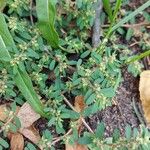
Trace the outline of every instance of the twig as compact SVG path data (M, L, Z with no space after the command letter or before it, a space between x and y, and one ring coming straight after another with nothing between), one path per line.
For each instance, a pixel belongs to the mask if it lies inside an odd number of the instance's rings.
M144 26L149 26L150 24L150 23L146 22L141 22L143 23L131 24L125 24L120 27L130 28L134 28ZM104 27L109 27L111 25L107 24L105 25L101 25L101 27L106 28Z
M129 45L129 47L132 47L140 43L140 41L138 42L139 41L135 41L135 42Z
M4 131L6 126L14 119L14 115L13 115L6 121L8 122L4 123L3 127L1 127L0 133Z
M76 112L76 110L73 106L64 95L62 95L64 98L64 100L70 108ZM84 125L89 131L89 132L94 133L94 132L86 122L84 118L81 119Z
M48 143L48 147L52 147L51 146L56 144L56 143L60 141L68 135L71 134L72 130L71 128L65 135L59 137L51 143Z
M92 44L95 49L99 44L100 42L101 31L100 26L101 23L100 22L100 16L102 9L102 0L98 0L95 12L96 14L95 15L95 19L93 27L92 43Z
M32 13L33 1L34 0L30 0L30 17L31 25L33 26L34 25Z

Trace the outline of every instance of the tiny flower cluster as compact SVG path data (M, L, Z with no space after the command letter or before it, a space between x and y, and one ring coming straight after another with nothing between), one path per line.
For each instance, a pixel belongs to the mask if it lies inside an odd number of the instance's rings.
M27 58L25 54L23 53L19 54L15 54L13 59L12 59L10 63L11 63L12 66L19 64L20 62L26 60Z

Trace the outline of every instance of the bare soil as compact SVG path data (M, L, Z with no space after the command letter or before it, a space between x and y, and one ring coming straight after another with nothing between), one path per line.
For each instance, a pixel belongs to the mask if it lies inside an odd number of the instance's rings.
M124 131L127 124L129 124L132 128L136 127L136 128L138 127L140 123L138 118L133 107L133 100L137 103L139 103L140 99L139 98L139 93L138 89L139 85L139 79L134 77L129 73L128 74L127 69L123 69L122 73L123 79L124 80L118 88L116 97L114 97L114 104L111 106L97 113L90 118L89 121L90 126L94 129L96 128L98 123L102 121L103 122L105 123L106 128L105 135L108 136L112 136L112 134L115 128L119 128L120 131L122 135L124 135Z

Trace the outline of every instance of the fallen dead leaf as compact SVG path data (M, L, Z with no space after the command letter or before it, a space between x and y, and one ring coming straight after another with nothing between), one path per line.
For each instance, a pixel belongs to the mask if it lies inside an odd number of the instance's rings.
M20 132L21 133L32 142L35 144L38 144L41 139L39 132L37 131L33 125L27 128L21 129Z
M82 96L76 96L75 99L74 107L76 111L80 113L81 112L83 111L86 106L84 101L84 97ZM69 145L71 144L66 143L66 149L64 150L88 150L87 146L83 145L81 145L76 142L74 145ZM76 121L77 123L77 127L79 137L80 136L82 125L82 116L80 116L80 118Z
M140 97L142 104L143 109L145 118L147 122L147 124L149 124L150 126L150 70L146 70L148 71L143 71L140 76L140 86L139 84Z
M87 146L78 144L79 143L76 143L73 145L66 144L66 150L88 150Z
M85 107L84 98L83 96L76 96L75 99L75 101L74 105L77 112L79 112L83 111Z
M5 103L4 105L0 105L0 119L1 121L5 121L7 118L7 113L6 115L7 108Z
M12 134L8 136L10 136L10 149L13 150L23 150L24 148L24 140L23 136L19 133L10 133Z
M84 97L80 95L81 96L77 96L76 95L75 100L74 106L76 111L80 113L81 112L85 109L86 106L84 101ZM78 134L80 135L82 128L82 123L83 125L82 120L82 116L80 116L80 118L76 121L77 123Z
M28 128L29 127L36 121L40 118L40 115L36 113L28 103L24 103L22 107L20 109L17 115L17 117L20 119L21 125L22 130L24 128Z
M17 133L8 132L7 136L10 140L11 150L23 150L24 146L24 140L22 135L23 135L27 138L32 142L35 144L38 144L41 138L38 131L35 129L33 123L39 119L40 117L40 115L35 112L28 103L24 103L22 107L21 108L17 106L17 108L15 113L16 115L19 119L21 123L21 127L18 131ZM7 113L4 113L8 111L9 112L10 103L8 103L0 106L0 120L2 121L6 124L13 122L13 116L10 120L8 117Z

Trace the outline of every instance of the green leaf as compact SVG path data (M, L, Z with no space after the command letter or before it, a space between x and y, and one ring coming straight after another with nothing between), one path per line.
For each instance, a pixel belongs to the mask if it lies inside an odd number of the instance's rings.
M52 47L57 48L59 47L59 37L54 27L55 19L55 14L56 12L54 4L50 1L52 0L36 0L36 10L38 19L39 23L38 21L38 26L43 36L48 42Z
M10 122L9 124L11 132L15 132L13 133L17 132L17 128L18 130L17 126Z
M80 8L82 7L83 0L76 0L77 7Z
M82 59L79 59L77 62L77 67L81 67L80 66L82 63Z
M113 15L110 1L108 0L103 0L103 6L105 10L109 17L110 22L114 21L113 20Z
M6 46L6 47L10 47L15 48L16 47L12 37L8 29L7 25L5 21L4 15L1 13L0 14L0 34Z
M131 127L130 125L127 125L125 129L125 135L127 140L130 140L131 136L131 130L132 132Z
M0 146L1 144L4 148L8 148L9 146L9 145L5 140L0 137Z
M79 144L85 144L83 145L88 144L92 143L92 138L86 135L84 136L79 138L78 140Z
M43 131L43 134L44 138L49 139L47 140L52 140L52 136L50 131L47 129Z
M0 150L3 150L3 148L0 144Z
M37 112L44 117L47 117L47 115L45 114L43 106L38 96L34 90L31 80L26 71L22 72L24 71L22 71L18 68L16 67L18 66L14 66L14 69L16 73L14 77L14 80L17 86L22 93L23 95L35 111Z
M99 107L97 103L92 104L94 105L90 105L90 106L85 108L83 113L84 117L86 117L95 113L99 110Z
M66 118L75 119L79 119L80 116L79 113L75 112L76 111L68 110L67 109L63 111L65 112L61 114L61 118Z
M91 52L92 51L88 50L86 51L83 53L82 53L80 57L82 58L82 59L87 57Z
M86 103L88 105L94 102L94 101L96 97L95 93L92 94L87 98Z
M38 59L39 59L39 54L32 49L30 48L28 48L27 52L27 56L32 57Z
M49 69L52 70L55 68L56 61L54 60L52 60L50 64Z
M36 149L33 144L29 143L28 143L26 148L24 149L27 150L36 150Z
M1 35L0 36L0 60L3 61L10 61L11 59L11 57L6 47Z
M139 129L135 128L133 130L133 138L136 138L138 135L138 130Z
M119 129L116 128L113 133L113 142L116 142L120 137L120 133Z
M131 27L130 30L129 28L126 34L126 40L129 41L133 35L134 31Z
M104 123L102 121L97 127L96 132L95 133L96 137L102 139L104 135L105 127Z
M101 93L105 96L107 97L111 97L115 96L115 92L113 88L109 87L111 88L107 88L101 89Z
M113 14L113 23L114 23L116 18L121 6L122 2L122 0L117 0Z

